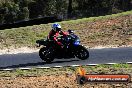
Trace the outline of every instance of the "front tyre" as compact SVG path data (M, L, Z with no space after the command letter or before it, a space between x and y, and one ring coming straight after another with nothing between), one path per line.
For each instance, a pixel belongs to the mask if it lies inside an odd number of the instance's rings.
M83 60L90 58L89 57L89 51L83 46L80 45L75 48L77 48L76 51L75 56L80 59Z
M39 50L39 55L42 60L46 61L46 63L50 63L54 60L53 55L53 51L51 49L44 47Z

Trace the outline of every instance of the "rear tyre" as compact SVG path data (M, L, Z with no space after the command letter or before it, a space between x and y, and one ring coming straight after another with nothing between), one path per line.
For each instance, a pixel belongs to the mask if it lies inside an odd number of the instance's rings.
M80 45L79 47L78 45L75 56L80 59L83 60L90 58L89 57L89 52L85 47Z
M46 63L51 63L54 59L53 54L53 50L52 50L48 48L44 47L39 50L39 55L42 60L46 61Z

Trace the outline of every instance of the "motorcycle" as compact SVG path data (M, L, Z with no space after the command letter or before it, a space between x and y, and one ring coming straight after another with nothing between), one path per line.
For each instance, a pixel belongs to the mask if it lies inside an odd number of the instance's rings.
M88 59L89 57L89 52L84 46L80 44L80 40L78 36L74 34L70 34L66 36L61 36L57 37L58 41L60 41L63 45L63 47L62 47L58 45L53 41L51 41L47 39L45 39L37 40L36 43L40 46L42 45L43 47L39 50L39 54L40 58L48 63L50 63L56 58L60 59L65 58L76 58L76 57L82 60Z

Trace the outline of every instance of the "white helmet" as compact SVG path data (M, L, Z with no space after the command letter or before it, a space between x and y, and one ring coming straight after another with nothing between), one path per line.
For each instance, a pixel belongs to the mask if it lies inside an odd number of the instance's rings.
M52 26L52 29L55 31L61 31L61 27L58 23L54 23Z

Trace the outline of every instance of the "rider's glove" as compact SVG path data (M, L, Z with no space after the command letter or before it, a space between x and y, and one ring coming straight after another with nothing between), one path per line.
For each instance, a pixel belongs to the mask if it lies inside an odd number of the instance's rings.
M57 42L58 45L62 45L62 43L61 42Z
M59 46L61 46L62 49L64 46L61 42L57 42Z

